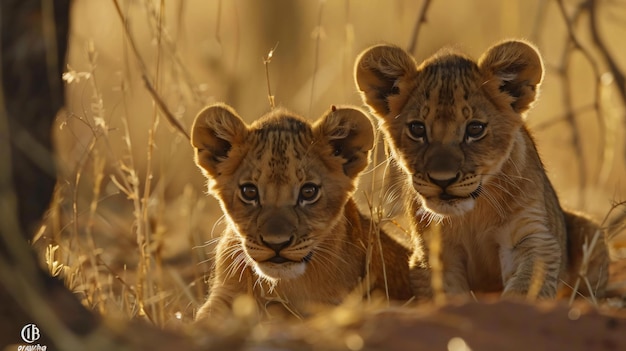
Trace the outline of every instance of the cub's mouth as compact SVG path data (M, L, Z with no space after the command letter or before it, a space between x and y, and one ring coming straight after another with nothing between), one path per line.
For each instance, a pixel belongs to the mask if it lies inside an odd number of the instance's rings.
M445 189L441 190L438 194L433 194L430 196L421 195L423 200L422 204L423 204L425 210L430 213L445 217L462 215L470 211L474 208L477 199L481 194L483 190L482 183L480 183L472 192L462 195L452 194Z
M260 276L272 281L295 279L303 275L307 268L308 264L312 259L313 255L313 251L310 251L309 253L300 259L288 258L278 253L268 259L261 261L255 261L254 265L255 272Z
M459 200L470 199L468 198L474 199L474 200L478 198L482 191L482 184L479 184L479 185L474 191L470 193L466 196L461 196L450 194L444 190L439 194L438 198L443 201L449 202L453 202Z
M283 257L279 253L274 256L266 260L262 261L264 263L266 262L278 264L289 263L289 262L294 263L309 263L311 260L313 256L313 251L312 251L302 258L302 259L298 261Z

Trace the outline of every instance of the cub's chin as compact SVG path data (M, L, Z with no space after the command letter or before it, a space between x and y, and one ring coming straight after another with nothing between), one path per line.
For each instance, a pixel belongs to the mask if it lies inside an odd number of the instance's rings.
M286 280L298 278L304 274L307 267L307 261L295 262L291 261L280 263L275 263L267 261L259 262L254 261L254 268L257 275L270 281Z
M481 194L483 189L482 182L478 182L472 189L464 189L462 193L455 193L454 189L450 192L439 190L433 191L432 187L427 187L423 188L414 184L414 188L421 199L422 208L424 209L424 214L431 215L433 219L450 217L461 216L473 210L476 204L476 200Z
M426 211L436 216L443 217L448 217L461 216L470 211L474 208L476 200L472 197L459 198L443 199L437 196L438 197L423 197L422 205Z

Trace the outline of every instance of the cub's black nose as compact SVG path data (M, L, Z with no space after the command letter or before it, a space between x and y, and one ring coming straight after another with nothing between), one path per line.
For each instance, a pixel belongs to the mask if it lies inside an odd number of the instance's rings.
M288 247L292 244L293 240L293 236L291 236L286 240L281 240L284 238L276 237L270 237L264 238L266 237L261 236L261 242L267 247L271 249L276 252L277 255L279 255L280 251Z
M428 174L428 177L431 182L438 186L443 190L444 190L449 186L456 182L459 178L460 176L459 172L453 176L455 177L447 178L441 177Z

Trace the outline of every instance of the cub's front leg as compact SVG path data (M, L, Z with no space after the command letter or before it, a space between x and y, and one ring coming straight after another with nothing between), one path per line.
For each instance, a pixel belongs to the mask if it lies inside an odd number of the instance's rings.
M430 300L433 296L432 281L431 269L430 269L425 262L419 262L412 259L409 265L410 269L409 273L411 288L414 295L417 300L420 301Z
M517 296L532 296L540 298L555 298L562 264L562 249L556 237L548 232L546 227L545 231L525 235L511 246L503 245L500 249L500 260L504 288L502 297Z
M468 280L467 254L461 245L455 245L448 243L444 240L443 247L443 251L441 256L441 260L443 265L443 285L445 293L449 295L462 295L469 296L470 292L470 288Z
M211 279L208 300L201 306L196 315L196 321L206 320L210 318L220 319L228 316L232 310L232 305L235 297L248 292L248 282L251 273L249 268L246 263L245 256L239 240L233 235L227 233L222 236L216 248L215 263Z
M423 238L420 234L413 233L412 238L412 245L413 251L409 260L409 275L412 292L418 301L431 299L433 294L432 289L432 281L431 272L428 255L428 250Z
M443 242L442 251L438 258L439 262L434 262L435 257L431 257L430 252L424 245L428 246L431 243L424 243L420 240L419 243L415 248L410 261L410 273L411 285L413 292L418 300L423 299L429 299L433 297L433 278L438 274L442 275L442 287L444 294L459 295L469 294L470 290L467 278L467 256L462 247Z

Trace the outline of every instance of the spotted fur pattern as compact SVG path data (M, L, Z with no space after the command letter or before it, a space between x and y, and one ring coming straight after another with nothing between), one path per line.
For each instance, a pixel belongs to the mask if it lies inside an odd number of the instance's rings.
M435 229L441 233L443 245L444 290L449 293L457 293L502 291L505 296L530 295L545 298L556 297L558 286L572 285L580 265L580 256L570 257L569 243L581 244L584 238L590 239L599 227L591 225L581 230L566 231L566 224L574 226L578 216L562 211L555 192L547 177L530 133L524 123L524 114L535 100L543 74L542 61L536 49L524 41L507 41L490 48L477 62L455 51L445 49L418 66L409 54L397 47L383 45L370 48L359 56L355 70L356 82L364 100L379 119L394 160L402 175L396 175L407 198L406 207L412 222L415 250L411 260L413 282L416 293L422 296L431 294L428 247ZM606 281L606 249L602 234L596 249L598 259L591 264L596 268L589 277L596 295L602 295Z
M381 239L384 255L372 243L370 233L371 222L359 213L351 197L360 173L368 164L369 152L373 144L373 128L367 116L353 108L333 108L314 124L283 109L274 110L248 126L227 105L220 104L209 107L199 113L193 126L192 143L196 151L196 162L208 179L209 192L219 200L229 226L219 240L209 298L198 313L197 319L202 320L212 316L223 316L229 312L235 296L245 294L254 297L262 311L267 303L278 302L286 306L293 314L307 314L314 306L339 304L352 291L363 285L363 291L375 290L386 291L391 299L407 299L411 297L408 267L409 251L381 232ZM384 264L395 269L384 281ZM372 249L371 264L366 264L366 253Z

